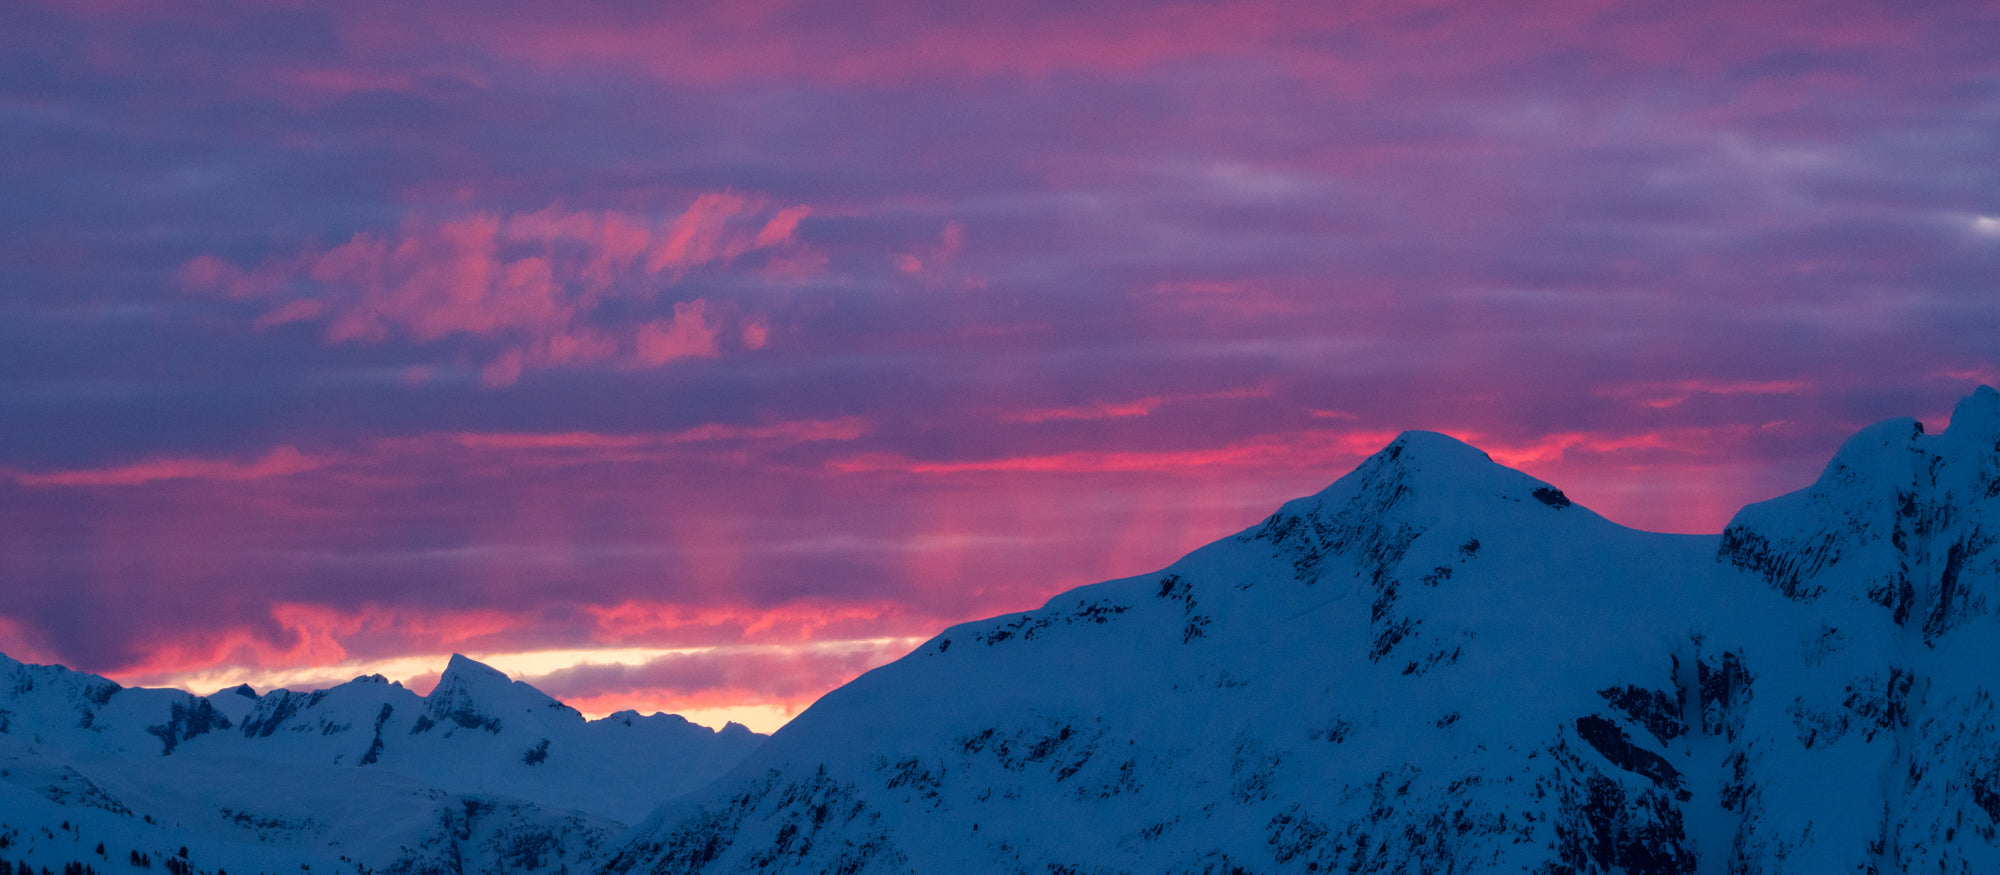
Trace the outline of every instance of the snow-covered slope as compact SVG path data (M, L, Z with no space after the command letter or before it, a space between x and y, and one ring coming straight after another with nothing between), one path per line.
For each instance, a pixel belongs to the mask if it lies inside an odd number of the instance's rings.
M1958 404L1946 432L1931 437L1912 419L1883 422L1851 438L1812 488L1740 511L1723 535L1720 562L1789 599L1787 615L1798 617L1779 635L1742 631L1743 669L1726 718L1725 787L1741 823L1732 847L1752 871L2000 872L2000 718L1992 698L2000 686L2000 457L2000 394L1984 387Z
M1159 573L1077 589L1032 612L952 627L909 656L827 695L716 784L660 808L606 866L610 874L696 872L1800 872L2000 871L2000 733L1991 695L2000 684L2000 573L2000 396L1985 387L1958 405L1950 430L1933 438L1909 420L1876 426L1851 439L1812 489L1745 509L1721 536L1669 536L1624 529L1446 436L1407 433L1321 494L1289 503L1259 526L1197 551Z
M201 697L174 690L125 689L100 677L0 658L0 858L23 856L45 866L90 859L124 868L134 852L164 862L188 846L193 869L279 872L317 864L323 869L433 873L588 870L611 841L665 798L702 785L734 764L763 739L738 725L716 732L673 716L624 713L596 721L482 664L456 655L428 698L374 676L307 694L283 690L260 695L246 687Z

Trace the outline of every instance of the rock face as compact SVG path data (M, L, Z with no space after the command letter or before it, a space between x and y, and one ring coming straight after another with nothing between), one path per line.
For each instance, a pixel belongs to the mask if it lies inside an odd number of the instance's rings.
M2000 687L2000 550L2000 394L1984 387L1956 406L1949 430L1932 437L1910 419L1881 423L1851 438L1811 489L1744 509L1724 532L1719 564L1785 597L1786 636L1766 635L1729 716L1735 734L1724 747L1727 799L1738 818L1731 849L1747 871L2000 871L1994 828L2000 821L2000 738L1992 696Z
M2000 871L2000 719L1993 702L2000 671L2000 396L1984 387L1957 406L1950 429L1932 437L1911 420L1882 423L1850 439L1811 489L1744 509L1720 536L1670 536L1620 528L1543 484L1440 434L1407 433L1321 494L1291 502L1251 530L1199 550L1161 572L1077 589L1033 611L950 628L910 655L829 694L717 783L660 808L606 864L611 875L698 872L1393 872L1760 873Z
M764 739L735 724L717 732L673 716L624 713L596 721L482 664L456 655L428 698L374 676L324 690L259 694L246 686L204 697L173 690L125 689L108 680L54 666L27 665L0 656L0 850L54 867L89 857L97 866L129 854L192 861L189 871L285 871L318 864L321 871L367 871L418 875L591 870L629 824L642 818L664 797L700 786L728 769Z

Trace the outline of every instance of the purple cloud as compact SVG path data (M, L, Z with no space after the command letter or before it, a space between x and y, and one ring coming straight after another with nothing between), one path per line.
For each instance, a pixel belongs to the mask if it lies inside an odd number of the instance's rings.
M1971 385L2000 382L1992 280L2000 271L2000 167L1992 162L2000 15L1976 5L1424 4L1122 3L1086 8L782 1L711 8L215 4L171 10L138 3L21 3L0 41L0 289L0 651L149 676L214 665L342 664L455 646L507 650L740 640L745 623L644 618L829 615L847 638L922 635L949 621L1033 605L1062 587L1146 570L1324 485L1398 429L1458 433L1624 523L1684 531L1716 530L1735 506L1804 485L1849 430L1888 415L1939 419ZM797 693L853 670L768 661L700 666L729 683L710 689L665 669L645 682L714 704L758 679ZM603 703L621 679L579 671L565 691Z

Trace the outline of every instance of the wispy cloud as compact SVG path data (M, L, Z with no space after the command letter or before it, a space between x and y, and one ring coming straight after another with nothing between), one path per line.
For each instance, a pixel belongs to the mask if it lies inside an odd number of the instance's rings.
M1801 380L1738 380L1682 379L1667 381L1658 381L1598 387L1595 391L1602 396L1630 400L1647 407L1666 408L1679 405L1698 395L1789 395L1812 389L1811 383Z
M768 337L768 323L714 307L704 298L672 301L670 314L631 325L600 318L606 307L649 306L667 289L701 268L728 269L746 255L787 251L800 221L812 212L801 205L772 210L766 199L725 192L699 195L681 214L659 219L632 213L543 211L506 214L481 212L430 224L412 221L393 234L363 232L330 249L274 257L247 269L210 254L187 261L180 274L186 288L264 305L255 323L261 329L294 322L323 322L328 342L380 343L395 337L427 344L460 335L496 340L500 351L481 369L485 385L511 386L525 370L602 363L655 368L677 359L718 357L727 341L748 349L762 348ZM725 334L723 318L743 323Z
M324 467L329 460L308 455L290 446L279 446L254 461L245 462L196 458L158 458L127 465L97 469L79 469L33 473L18 472L11 475L15 481L28 486L102 487L133 486L166 480L185 480L250 481L305 473Z
M1084 452L930 461L885 454L860 455L838 459L830 463L833 470L845 473L890 471L929 475L948 475L974 473L1111 473L1187 471L1210 468L1268 468L1279 464L1315 467L1350 466L1395 437L1393 432L1360 431L1320 432L1315 431L1261 436L1213 447L1180 450Z
M1264 386L1214 392L1150 396L1115 402L1099 401L1083 405L1039 408L1001 413L998 417L1001 422L1024 423L1039 423L1053 421L1111 419L1147 416L1165 405L1188 401L1229 400L1271 397L1275 392L1270 386Z

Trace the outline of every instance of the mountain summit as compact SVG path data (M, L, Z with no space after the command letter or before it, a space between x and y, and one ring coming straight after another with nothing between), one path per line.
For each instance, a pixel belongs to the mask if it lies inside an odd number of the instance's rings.
M439 680L425 701L424 714L412 732L424 732L440 724L499 733L505 716L521 715L538 724L550 716L545 712L556 711L564 722L581 722L581 714L527 684L510 680L504 673L460 654L453 654Z
M1543 483L1441 434L1406 433L1322 493L1288 503L1255 527L1201 549L1157 573L1075 589L1032 611L950 628L907 657L827 695L715 785L662 807L606 867L611 874L774 871L909 872L1798 872L2000 871L2000 714L1995 713L2000 520L2000 396L1983 387L1958 405L1950 429L1933 437L1907 419L1874 426L1849 441L1811 489L1744 509L1721 536L1657 535L1616 526Z

